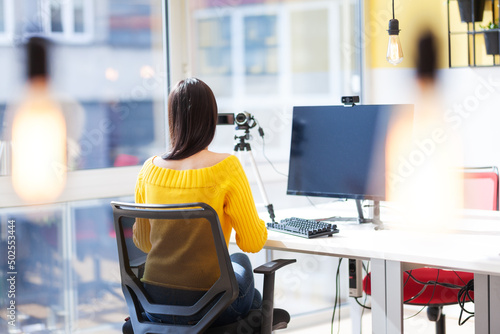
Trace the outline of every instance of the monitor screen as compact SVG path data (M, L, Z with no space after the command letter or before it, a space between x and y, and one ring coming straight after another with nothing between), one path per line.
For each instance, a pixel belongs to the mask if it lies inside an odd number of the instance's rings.
M352 107L338 106L297 106L293 108L293 117L287 193L294 195L381 200L385 200L385 143L390 122L394 113L405 112L413 112L413 105L356 105Z

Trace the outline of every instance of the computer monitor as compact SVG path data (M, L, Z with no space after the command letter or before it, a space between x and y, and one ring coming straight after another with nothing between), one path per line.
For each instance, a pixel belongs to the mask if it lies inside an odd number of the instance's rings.
M355 105L351 107L339 106L297 106L293 108L293 117L287 194L298 195L343 198L361 200L368 199L378 201L385 201L385 186L386 182L385 167L385 144L391 120L395 113L408 112L413 113L413 105Z

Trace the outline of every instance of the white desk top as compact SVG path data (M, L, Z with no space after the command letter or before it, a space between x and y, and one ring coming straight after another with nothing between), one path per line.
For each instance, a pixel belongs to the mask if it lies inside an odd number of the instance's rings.
M266 248L350 258L360 258L364 259L377 258L402 262L406 263L449 268L480 273L500 275L500 213L496 212L473 210L467 210L464 218L457 222L457 231L447 233L425 232L413 230L374 230L374 224L359 224L355 222L336 222L340 232L330 237L307 239L272 231L269 231ZM327 217L331 210L323 211L321 207L283 210L276 212L276 221L288 217L295 216L304 218ZM268 213L262 213L261 218L269 222Z

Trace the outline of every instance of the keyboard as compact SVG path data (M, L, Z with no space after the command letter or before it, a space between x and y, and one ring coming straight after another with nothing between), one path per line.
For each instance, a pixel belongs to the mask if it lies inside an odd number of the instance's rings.
M337 225L316 220L305 219L293 217L289 218L285 218L278 223L267 223L267 229L297 236L305 238L314 238L324 236L331 236L335 233L338 233Z

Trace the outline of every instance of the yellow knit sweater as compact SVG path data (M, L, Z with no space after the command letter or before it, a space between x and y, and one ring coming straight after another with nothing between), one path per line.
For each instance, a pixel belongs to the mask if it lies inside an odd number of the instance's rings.
M164 204L203 202L213 207L218 215L227 245L233 228L236 234L236 242L240 249L246 252L259 252L267 241L267 230L264 223L258 216L248 181L239 160L234 156L229 156L214 166L190 170L176 170L158 167L152 163L154 156L145 162L138 176L135 193L135 203ZM140 249L148 254L143 282L168 287L195 290L206 290L219 278L219 269L212 240L208 243L207 234L211 239L211 233L207 224L179 223L169 224L145 219L136 221L134 225L134 242Z

